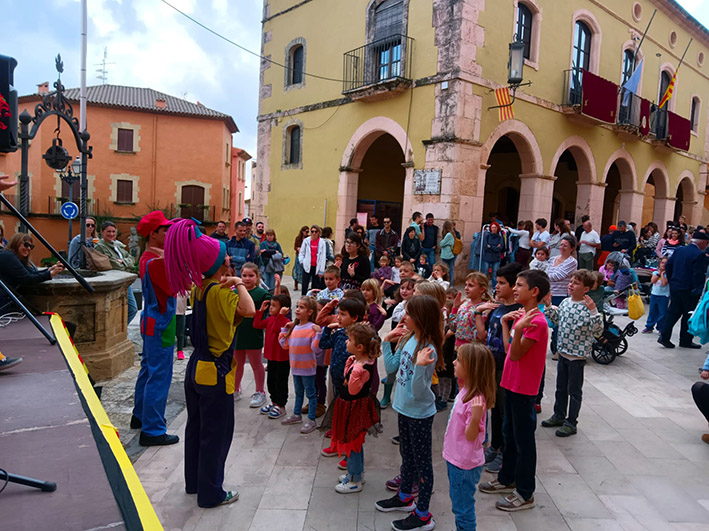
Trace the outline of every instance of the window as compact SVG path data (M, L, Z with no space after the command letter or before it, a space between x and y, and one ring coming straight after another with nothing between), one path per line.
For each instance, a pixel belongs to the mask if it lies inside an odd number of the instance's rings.
M286 164L299 164L301 161L301 128L298 126L292 126L287 131L287 145Z
M631 76L634 70L634 64L635 58L633 50L628 49L624 51L623 58L623 65L622 84L626 83Z
M298 84L302 83L303 77L304 55L304 48L301 44L292 48L291 53L291 61L290 84Z
M126 180L118 179L116 182L117 186L116 193L116 203L133 203L133 180Z
M575 30L572 54L572 67L570 89L570 104L580 104L582 99L582 71L589 69L590 64L591 42L591 32L588 26L582 21L577 21L575 25Z
M690 118L691 130L696 133L698 132L699 119L700 107L700 99L696 96L692 98L691 107Z
M242 192L239 192L238 197L239 198L238 203L238 215L241 216L242 214Z
M403 0L386 0L375 8L374 16L373 55L375 62L375 81L381 81L391 79L401 75L403 21Z
M669 72L666 71L662 71L660 81L660 90L658 96L658 102L661 100L668 88L671 80L671 76ZM664 108L668 108L666 106L670 104L668 102Z
M524 42L524 58L530 61L531 53L532 27L533 19L533 15L530 9L525 5L520 3L518 6L517 21L516 30L517 40Z
M284 87L285 91L302 88L305 84L306 54L306 43L305 39L301 37L297 37L288 43L285 49L285 70Z
M133 137L134 131L131 129L125 129L119 128L118 131L117 150L127 152L134 152L134 147Z
M62 192L62 202L69 201L78 202L80 197L80 180L76 180L70 187L67 182L63 181L61 182Z

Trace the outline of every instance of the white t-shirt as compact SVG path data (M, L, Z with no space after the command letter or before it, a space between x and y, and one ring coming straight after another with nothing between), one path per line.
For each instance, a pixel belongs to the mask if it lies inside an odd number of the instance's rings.
M583 242L585 241L596 244L601 244L600 238L597 232L593 229L589 232L582 232L578 241ZM584 243L581 243L579 250L580 253L591 253L595 255L597 249L593 247Z
M537 242L544 242L546 248L550 239L550 235L548 231L544 230L543 232L535 232L531 239L532 241Z

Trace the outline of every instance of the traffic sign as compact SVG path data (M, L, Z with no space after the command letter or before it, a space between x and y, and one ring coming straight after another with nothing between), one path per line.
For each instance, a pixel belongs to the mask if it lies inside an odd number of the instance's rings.
M60 212L63 217L68 220L73 220L78 216L79 210L77 205L73 202L67 202L62 204Z

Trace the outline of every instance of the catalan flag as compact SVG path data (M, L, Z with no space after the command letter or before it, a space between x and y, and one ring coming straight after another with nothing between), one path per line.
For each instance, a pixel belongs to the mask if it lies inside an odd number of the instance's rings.
M514 118L514 111L511 102L510 91L509 87L503 87L494 90L497 102L500 107L498 108L499 114L499 120L502 121Z
M678 67L670 81L670 82L660 102L658 108L662 108L665 103L672 97L675 83L678 70L679 70L679 65Z

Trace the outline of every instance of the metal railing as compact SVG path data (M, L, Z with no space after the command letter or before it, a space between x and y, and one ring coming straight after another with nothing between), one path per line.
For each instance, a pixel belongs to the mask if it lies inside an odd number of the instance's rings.
M48 196L47 213L59 215L61 214L61 206L70 200L66 197ZM100 209L100 199L88 199L86 205L87 215L91 216L95 216L99 215ZM79 199L77 198L72 201L79 204Z
M581 68L572 68L563 71L563 82L562 105L570 106L571 105L580 105L582 101L583 73Z
M20 195L18 194L10 195L12 194L4 194L5 199L9 201L15 208L20 209ZM10 212L12 211L2 203L0 203L0 212Z
M633 93L629 93L626 97L626 89L621 89L619 96L619 103L617 117L617 124L622 125L629 125L639 128L642 126L641 121L641 104L642 98ZM624 100L627 100L627 105L624 105Z
M656 108L654 110L651 114L651 130L657 140L665 140L668 136L668 113L667 108L665 105L662 109Z
M180 217L189 218L193 218L203 222L212 223L216 221L216 207L212 205L197 205L195 206L183 204L169 204L166 209L169 212L165 215L170 219Z
M414 40L406 35L393 35L344 53L343 94L366 86L396 79L410 80L413 45Z

